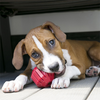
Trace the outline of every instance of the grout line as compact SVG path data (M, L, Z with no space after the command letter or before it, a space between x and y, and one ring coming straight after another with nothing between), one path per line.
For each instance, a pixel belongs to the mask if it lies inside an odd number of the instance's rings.
M85 99L86 100L87 100L89 96L95 87L97 83L100 78L98 75L98 78L90 91Z
M33 95L42 90L44 88L42 88L33 93L23 99L24 100L31 96L32 95Z

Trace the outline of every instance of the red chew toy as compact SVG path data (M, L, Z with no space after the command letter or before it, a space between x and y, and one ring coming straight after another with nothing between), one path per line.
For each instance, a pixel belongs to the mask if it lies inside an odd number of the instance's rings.
M36 67L35 67L32 72L32 73L31 77L35 84L39 87L46 87L50 86L52 81L54 78L54 73L47 73L40 70Z

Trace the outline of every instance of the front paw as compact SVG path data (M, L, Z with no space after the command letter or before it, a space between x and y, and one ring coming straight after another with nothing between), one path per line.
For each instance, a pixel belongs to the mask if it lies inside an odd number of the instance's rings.
M6 81L3 86L2 89L3 92L17 92L22 89L23 89L23 85L20 81L14 80L10 81Z
M57 78L53 80L51 86L51 88L67 88L70 84L70 79L69 78L65 79L61 78Z

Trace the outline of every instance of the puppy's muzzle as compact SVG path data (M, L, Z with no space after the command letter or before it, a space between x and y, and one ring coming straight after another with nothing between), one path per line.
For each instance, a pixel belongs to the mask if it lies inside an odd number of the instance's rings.
M49 66L47 67L53 72L57 72L59 69L59 63L57 62L55 62Z

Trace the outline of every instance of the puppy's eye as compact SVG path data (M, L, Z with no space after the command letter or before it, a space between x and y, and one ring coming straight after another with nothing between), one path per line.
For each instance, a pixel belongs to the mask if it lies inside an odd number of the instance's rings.
M50 39L49 44L51 47L55 45L55 40L51 40Z
M37 52L33 52L31 56L36 59L37 58L40 56Z

